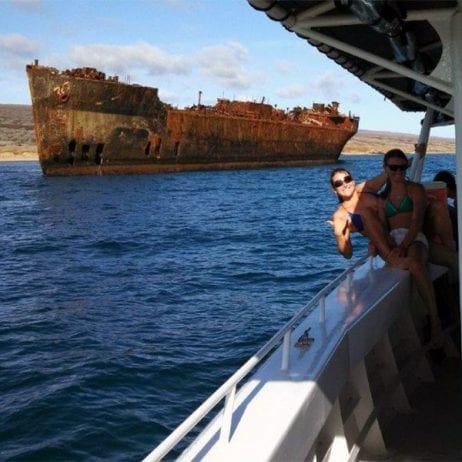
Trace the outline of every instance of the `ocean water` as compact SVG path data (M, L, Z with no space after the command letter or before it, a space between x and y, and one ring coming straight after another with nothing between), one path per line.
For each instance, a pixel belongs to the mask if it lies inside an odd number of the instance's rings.
M2 213L0 217L0 461L32 461L141 460L257 350L299 309L349 263L337 254L334 237L326 221L338 204L327 179L333 166L108 177L44 178L37 162L0 163ZM340 164L351 170L358 181L381 170L381 156L343 156ZM428 181L439 168L455 171L455 155L429 155L422 178ZM365 254L365 238L354 236L355 258Z

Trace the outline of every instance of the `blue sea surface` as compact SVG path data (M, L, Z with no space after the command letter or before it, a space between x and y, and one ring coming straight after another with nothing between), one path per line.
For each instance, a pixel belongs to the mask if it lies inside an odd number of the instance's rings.
M1 195L0 236L0 460L55 461L107 460L118 461L141 460L256 351L319 290L351 263L337 254L334 237L327 221L338 203L328 181L333 165L299 168L243 170L133 176L44 178L37 162L0 163ZM358 181L381 171L381 156L343 156L339 164L351 170ZM455 172L455 155L429 155L423 177L428 180L442 167ZM355 258L366 254L365 238L354 236Z

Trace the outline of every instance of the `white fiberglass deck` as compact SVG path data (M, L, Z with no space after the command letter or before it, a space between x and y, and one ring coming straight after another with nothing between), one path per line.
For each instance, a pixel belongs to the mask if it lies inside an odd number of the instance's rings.
M349 290L347 279L325 299L325 322L319 322L319 313L315 311L293 332L292 345L309 326L311 335L315 340L309 349L292 346L290 352L289 369L285 371L281 370L282 358L282 347L278 349L240 391L237 398L229 443L215 444L219 436L219 419L210 426L185 455L186 459L211 460L303 460L324 424L341 389L349 375L349 371L370 349L387 329L403 305L408 304L409 280L407 273L386 267L380 267L369 272L368 263L354 274ZM260 429L256 440L256 428ZM381 266L381 259L376 261ZM360 318L363 322L357 323Z
M355 460L362 448L384 456L386 451L369 386L368 373L364 364L365 357L379 344L386 374L385 381L397 371L389 352L388 331L398 317L408 315L414 297L408 272L390 268L378 257L369 260L352 272L326 297L325 301L300 322L293 332L285 356L283 344L277 348L239 390L234 398L233 393L227 394L227 400L233 401L232 410L221 412L181 455L180 460L206 460L227 461L246 460L259 461L274 460L279 461L316 460L322 434L326 433L328 460ZM350 381L357 392L347 392L355 397L348 412L350 416L342 420L341 414L345 415L345 405L338 400ZM315 339L309 348L296 346L297 339L309 328L309 336ZM429 381L432 377L432 372L418 359L416 373ZM399 396L394 404L397 409L410 410L406 396ZM419 343L414 330L409 339L414 345ZM145 460L158 460L162 457L154 452ZM434 273L443 274L441 268L433 267ZM353 435L354 448L346 440ZM227 429L226 421L231 423Z

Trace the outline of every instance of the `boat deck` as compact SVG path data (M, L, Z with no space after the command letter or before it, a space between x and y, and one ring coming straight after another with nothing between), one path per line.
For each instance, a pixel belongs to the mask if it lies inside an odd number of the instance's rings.
M382 458L369 457L365 454L360 457L360 461L394 461L398 462L429 461L462 461L462 389L461 362L460 358L446 358L440 361L433 359L432 367L435 378L435 382L422 382L409 399L413 411L408 414L400 414L395 417L384 433L389 453L388 457Z
M442 267L431 265L430 272L434 280L443 329L451 336L440 351L429 350L430 328L426 313L408 272L389 267L380 259L371 258L355 267L355 271L339 277L334 290L330 288L322 306L316 301L315 308L302 318L293 330L289 327L293 340L308 332L315 340L309 348L300 349L294 340L288 342L287 355L283 353L284 341L273 351L230 399L226 393L235 383L226 384L195 412L199 417L226 395L225 409L219 412L178 459L186 461L235 461L240 460L311 461L397 461L462 460L462 416L462 395L460 391L459 316L457 308L457 291L449 282L447 271ZM145 461L159 461L176 444L177 434L149 454ZM187 428L186 424L176 432L182 437ZM226 413L226 401L231 401L233 408ZM193 414L187 425L195 425ZM222 433L227 440L220 441ZM259 352L254 357L264 356Z

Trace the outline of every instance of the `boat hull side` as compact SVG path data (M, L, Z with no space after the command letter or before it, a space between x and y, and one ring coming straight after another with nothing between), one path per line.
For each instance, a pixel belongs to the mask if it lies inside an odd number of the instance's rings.
M344 146L356 131L353 124L347 128L317 127L296 123L256 119L252 120L236 117L203 114L184 111L169 111L167 119L169 142L164 148L163 157L169 159L168 153L173 152L177 163L253 162L303 161L316 160L333 161L337 160Z

